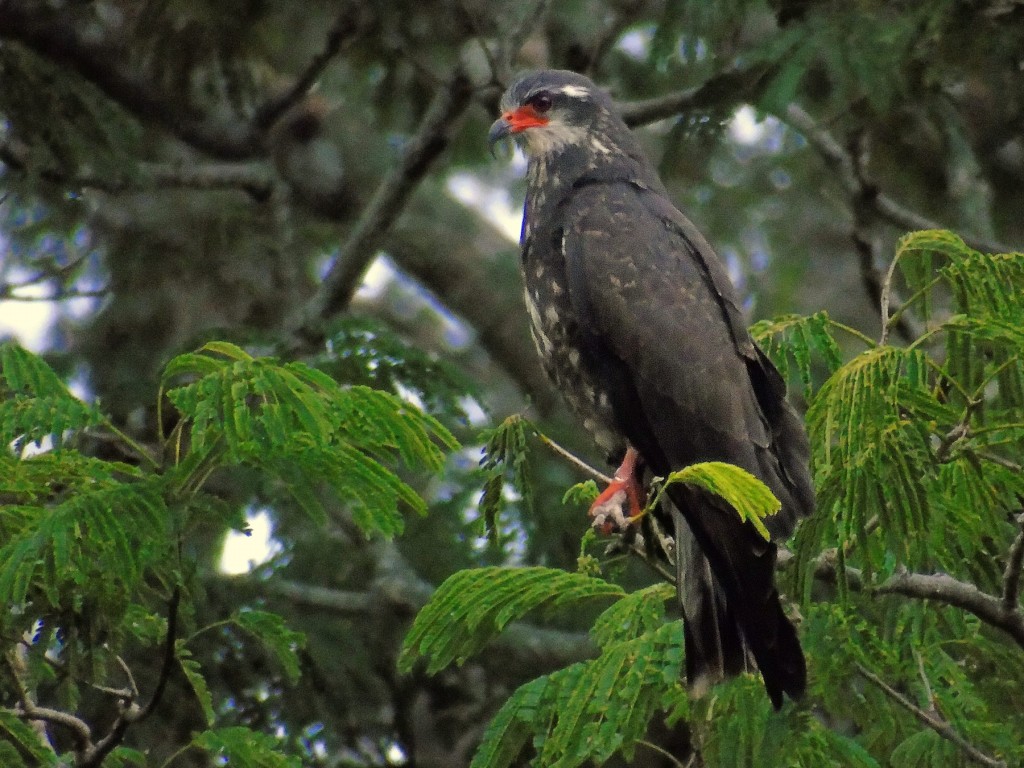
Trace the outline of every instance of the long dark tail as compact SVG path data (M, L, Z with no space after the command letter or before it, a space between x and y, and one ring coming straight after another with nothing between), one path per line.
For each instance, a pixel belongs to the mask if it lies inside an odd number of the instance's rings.
M740 522L735 512L702 493L672 487L669 492L676 508L672 510L676 544L677 587L683 612L687 678L692 692L697 696L718 681L758 667L768 695L776 709L781 707L784 694L797 699L806 689L806 663L795 629L784 614L774 580L776 548Z

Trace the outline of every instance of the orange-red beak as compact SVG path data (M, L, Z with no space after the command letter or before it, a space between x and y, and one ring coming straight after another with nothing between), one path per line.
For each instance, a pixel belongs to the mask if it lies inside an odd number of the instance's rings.
M488 134L488 142L493 154L494 146L500 140L529 128L548 125L549 119L537 113L531 105L525 105L513 110L508 111L492 124Z

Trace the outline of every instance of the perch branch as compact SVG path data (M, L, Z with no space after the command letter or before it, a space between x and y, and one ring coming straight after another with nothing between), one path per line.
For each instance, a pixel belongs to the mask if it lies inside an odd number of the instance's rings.
M923 723L944 738L957 745L970 759L979 764L996 768L1005 768L1006 763L986 754L970 743L962 736L945 720L922 709L857 661L855 664L860 674Z
M435 160L448 145L457 119L470 104L471 83L458 66L444 87L435 96L416 133L409 141L401 162L380 184L348 236L318 291L302 310L301 316L292 322L292 328L300 337L317 338L316 328L322 320L344 309L351 299L365 270L374 257L380 239L402 211L410 195Z
M265 131L271 127L287 112L307 95L330 63L342 49L347 41L351 40L358 26L359 5L350 1L342 8L330 30L322 50L310 60L305 68L290 87L276 98L271 99L256 111L254 122L259 130Z
M1008 553L1007 563L1003 576L1002 603L1003 610L1008 613L1020 612L1019 602L1022 572L1024 565L1024 511L1018 515L1018 521L1021 529L1011 546Z
M830 133L821 127L809 114L796 104L791 104L785 110L784 119L792 127L801 133L819 153L827 165L837 173L840 182L852 199L874 211L879 217L904 230L943 229L943 225L917 213L903 206L865 182L858 173L854 159ZM1012 247L997 241L965 233L962 238L966 244L976 250L991 253L1005 253L1015 251Z
M605 484L610 484L613 479L575 455L538 430L534 430L534 433L542 444L554 453L582 471L585 474Z
M8 653L5 658L18 696L18 704L14 710L15 714L22 719L30 722L46 723L63 727L71 732L76 753L80 755L89 751L93 746L91 729L85 721L67 712L39 706L35 702L25 681L25 665L17 649ZM43 729L40 735L46 745L52 749Z
M134 698L124 701L118 716L108 733L80 758L79 768L99 768L111 751L121 744L130 725L140 722L150 716L161 700L174 666L178 616L181 594L180 586L176 586L169 602L166 635L163 652L163 658L156 686L149 702L143 708L137 705ZM125 665L125 669L134 690L135 686L133 678Z

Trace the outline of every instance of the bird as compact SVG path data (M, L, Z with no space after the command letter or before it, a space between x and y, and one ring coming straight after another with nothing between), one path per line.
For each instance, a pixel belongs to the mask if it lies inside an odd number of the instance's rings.
M802 419L787 401L784 378L749 335L735 290L719 257L690 220L674 206L655 168L616 109L610 95L583 74L552 69L523 73L505 92L487 138L491 148L507 137L519 144L528 159L520 260L531 333L545 370L601 451L621 462L614 479L589 510L603 530L628 529L642 513L645 477L662 477L697 462L720 461L739 466L764 482L781 503L780 511L764 520L771 536L768 541L718 496L685 484L669 484L656 517L673 542L678 597L682 613L687 687L697 697L724 679L759 669L770 703L778 710L786 697L800 699L807 685L806 661L794 625L785 614L774 579L778 542L791 534L799 520L813 513L815 499L809 464L810 447Z

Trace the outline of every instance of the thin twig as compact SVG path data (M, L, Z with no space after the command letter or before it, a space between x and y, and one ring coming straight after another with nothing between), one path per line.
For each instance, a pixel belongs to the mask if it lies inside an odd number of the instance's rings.
M290 109L306 96L332 60L342 49L345 43L351 39L358 26L359 4L350 1L340 11L328 34L323 50L313 57L291 87L277 97L270 100L256 111L254 122L258 130L265 131L271 127Z
M613 479L575 455L538 430L533 431L540 442L550 450L559 456L575 466L591 477L605 484L613 483Z
M1010 612L1020 612L1019 602L1022 573L1024 566L1024 511L1018 515L1018 523L1022 528L1009 549L1007 563L1003 575L1002 603L1005 611Z
M735 68L716 75L699 86L682 90L646 100L619 103L616 108L628 126L637 127L675 116L688 111L733 105L755 98L759 89L766 81L767 68L760 65L743 69Z
M878 193L878 188L867 180L866 169L869 162L868 144L864 132L858 132L851 141L849 153L853 173L861 192L851 200L855 220L851 239L859 256L861 279L870 299L881 308L881 334L879 345L885 346L891 328L895 328L902 338L909 344L919 335L911 326L907 318L891 319L889 312L895 263L895 259L884 277L876 266L876 244L870 233L873 219L877 217L871 204Z
M944 738L957 745L970 759L982 765L1005 768L1007 764L1003 761L986 754L973 745L953 729L950 723L923 710L860 663L855 661L855 666L861 675L923 723Z
M122 742L129 727L149 717L161 700L174 667L178 617L181 595L181 586L175 586L168 605L167 627L162 664L156 686L149 702L141 708L134 701L126 701L109 732L92 747L79 761L79 768L99 768L108 754Z
M445 87L438 92L425 114L416 134L408 143L403 158L397 167L381 182L342 246L319 290L290 324L296 335L317 339L319 323L347 307L363 274L375 255L380 239L400 213L412 192L428 171L432 163L448 145L457 119L470 104L472 91L471 83L460 67L456 67Z
M642 739L638 739L636 743L645 747L665 757L677 768L686 768L692 762L693 758L692 755L687 764L682 763L679 759L663 748L649 741Z
M935 452L935 458L938 463L946 463L949 459L952 448L956 443L967 437L970 433L970 421L984 401L981 397L968 401L960 419L940 440Z
M1019 463L990 452L984 451L974 451L973 453L980 458L998 465L1017 473L1024 472L1024 464Z
M91 729L85 721L67 712L41 707L36 704L25 682L21 661L13 656L15 652L10 652L4 656L16 688L19 704L14 711L20 718L30 721L39 721L63 727L71 732L76 752L83 755L92 748L92 736Z
M923 657L917 648L913 648L913 655L918 667L918 672L925 690L926 697L929 703L928 713L938 715L937 710L935 697L924 666Z
M892 284L898 262L898 258L893 258L889 266L883 279L880 291L881 325L882 325L879 345L883 346L887 343L887 339L890 328L890 317L889 310L891 298Z
M116 654L115 659L122 669L128 681L133 700L137 700L139 697L139 689L130 668L121 656L117 655Z
M637 541L630 545L629 552L632 556L638 557L642 561L667 583L673 585L677 585L677 580L675 574L668 569L662 562L651 557L649 553L641 542Z
M55 295L45 296L29 296L19 295L13 292L34 283L24 283L22 284L6 284L0 285L0 300L7 301L28 302L54 302L82 298L102 298L109 294L110 288L80 291L74 290L58 291Z
M808 113L796 104L790 104L781 117L802 135L819 152L826 164L836 172L840 182L851 197L874 210L879 217L904 230L945 229L941 223L931 220L903 206L884 194L866 186L858 176L853 158L831 134L820 126ZM965 243L976 250L991 253L1008 253L1018 249L991 239L964 233L962 237Z
M520 21L506 38L499 52L498 59L499 71L494 73L503 87L508 85L513 73L513 64L517 55L529 36L544 18L550 4L550 0L536 0L533 6L524 15Z

